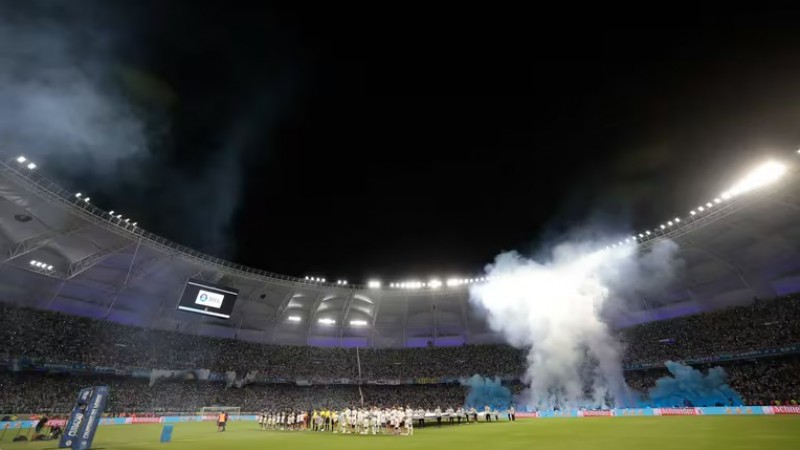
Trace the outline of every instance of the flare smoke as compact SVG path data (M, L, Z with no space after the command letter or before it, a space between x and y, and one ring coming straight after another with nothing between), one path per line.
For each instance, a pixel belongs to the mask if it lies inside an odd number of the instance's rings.
M526 371L522 380L529 388L521 400L537 408L567 408L632 404L634 398L624 380L622 366L622 345L611 331L604 313L626 307L626 297L644 290L656 289L673 275L676 265L674 258L676 246L673 242L663 242L641 253L635 245L599 251L597 243L566 243L555 247L550 258L541 262L526 258L515 252L501 254L487 269L489 282L472 288L471 300L487 311L490 326L502 334L512 346L528 349Z

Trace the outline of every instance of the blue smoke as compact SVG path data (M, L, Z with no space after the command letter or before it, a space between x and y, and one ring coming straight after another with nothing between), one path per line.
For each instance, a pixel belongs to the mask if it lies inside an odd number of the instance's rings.
M479 375L474 375L467 380L462 380L461 384L470 387L465 402L467 408L475 408L481 411L487 405L496 410L501 411L506 410L512 402L512 395L509 389L501 384L499 378L492 379L483 377Z
M710 368L707 375L691 367L676 362L667 361L665 365L670 374L657 380L656 385L648 390L648 398L643 406L661 407L692 406L696 407L721 405L726 406L732 405L736 406L744 404L741 396L728 384L726 371L721 367Z

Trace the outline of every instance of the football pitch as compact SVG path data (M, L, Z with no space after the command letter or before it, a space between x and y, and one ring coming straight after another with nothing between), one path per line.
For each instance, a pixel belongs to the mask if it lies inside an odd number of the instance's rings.
M485 450L490 449L554 449L673 450L679 447L702 449L789 449L798 447L800 440L800 416L708 416L704 417L648 417L560 419L528 419L515 422L484 423L437 428L415 429L415 436L369 436L287 431L263 431L256 429L255 423L245 422L230 423L227 432L218 433L213 422L175 424L172 443L160 444L159 438L162 425L124 425L99 427L93 448L106 450L129 449L175 449L219 450L230 449L276 449L283 450L321 448L326 450L397 449ZM52 449L57 447L57 441L9 443L8 434L0 444L0 450Z

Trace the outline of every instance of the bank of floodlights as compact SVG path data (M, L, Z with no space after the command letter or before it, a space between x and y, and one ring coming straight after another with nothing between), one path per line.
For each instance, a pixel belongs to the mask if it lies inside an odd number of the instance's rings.
M54 266L40 261L35 260L31 260L30 263L31 266L44 270L51 271L53 270Z

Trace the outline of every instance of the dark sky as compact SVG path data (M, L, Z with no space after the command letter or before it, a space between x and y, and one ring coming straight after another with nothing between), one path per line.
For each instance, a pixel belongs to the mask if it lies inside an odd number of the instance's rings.
M259 2L166 2L99 2L90 22L112 35L109 54L121 69L124 92L146 118L149 157L135 179L95 187L98 204L127 211L150 231L247 265L296 276L311 275L361 282L374 275L385 280L476 273L501 250L518 249L528 254L571 228L588 224L595 229L623 233L652 226L707 201L749 165L769 156L790 154L800 141L800 37L793 12L746 13L693 11L690 18L643 11L636 18L612 11L554 12L522 9L432 10L428 6L395 4L382 10L292 3L292 7ZM186 189L186 179L202 179L203 190ZM206 219L216 224L202 233Z

